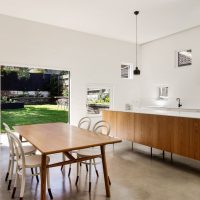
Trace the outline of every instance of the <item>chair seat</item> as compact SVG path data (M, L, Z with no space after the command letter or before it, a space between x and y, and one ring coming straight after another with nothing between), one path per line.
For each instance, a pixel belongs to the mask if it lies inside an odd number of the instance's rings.
M31 145L26 145L28 146L22 146L23 150L25 155L35 153L36 149L35 147Z
M30 156L25 156L25 168L29 168L40 167L41 165L41 160L42 156L40 155L28 155ZM21 168L22 165L22 160L20 159L18 163ZM47 161L47 165L50 161L50 159L47 155L46 163Z
M91 156L100 155L101 154L100 149L94 148L86 148L88 149L83 149L78 151L77 154L78 157L82 157Z
M25 155L30 155L35 153L36 152L36 148L31 145L27 145L29 146L22 146L23 150ZM16 156L16 151L14 148L14 155L10 155L12 156ZM20 150L19 149L19 151L20 151Z
M19 138L19 133L15 132L12 132L15 136Z

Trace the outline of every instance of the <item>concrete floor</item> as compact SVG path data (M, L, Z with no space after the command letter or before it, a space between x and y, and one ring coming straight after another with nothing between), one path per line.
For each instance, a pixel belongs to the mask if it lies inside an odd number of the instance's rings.
M170 156L168 153L165 160L162 159L162 152L158 150L153 149L153 158L151 159L149 154L150 152L149 148L139 145L134 144L134 152L131 148L131 143L126 142L115 145L114 152L112 145L107 148L107 158L109 173L112 182L111 189L111 200L200 200L200 162L191 160L178 156L174 156L174 162L170 163ZM75 186L76 172L76 167L74 164L70 178L67 177L68 167L66 165L65 174L61 173L60 168L55 168L51 169L51 189L55 200L62 200L66 199L71 200L105 200L105 190L101 165L98 166L100 177L97 179L95 172L92 173L92 190L90 195L88 192L88 176L84 164L81 168L81 175L78 187ZM7 183L4 181L7 165L8 147L4 144L0 146L0 200L6 200L11 199L11 191L7 191ZM27 177L26 189L24 199L26 200L40 199L40 184L37 184L36 179L31 177ZM51 156L51 161L53 162L61 159L61 155L59 154ZM16 190L16 200L19 196L19 189ZM48 195L46 199L50 199Z

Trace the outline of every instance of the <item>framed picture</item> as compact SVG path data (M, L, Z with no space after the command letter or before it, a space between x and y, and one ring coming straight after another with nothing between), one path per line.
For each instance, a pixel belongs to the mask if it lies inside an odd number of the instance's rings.
M159 99L167 99L168 97L168 86L159 86Z
M86 101L87 115L97 116L102 114L101 111L107 109L111 109L113 105L113 92L114 90L112 85L102 84L97 84L93 83L95 84L88 84L87 86Z
M182 67L192 65L192 50L190 49L186 50L184 50L178 51L176 53L176 66L178 67Z
M124 64L121 64L121 78L126 79L132 79L133 77L133 64L126 63L122 63Z

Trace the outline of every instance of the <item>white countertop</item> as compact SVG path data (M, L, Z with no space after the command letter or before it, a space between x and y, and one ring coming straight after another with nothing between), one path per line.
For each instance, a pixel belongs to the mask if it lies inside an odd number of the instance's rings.
M153 114L157 115L174 116L180 117L195 118L200 119L200 109L194 109L172 108L164 108L148 107L146 108L135 108L131 110L118 110L112 109L111 111L131 112L136 113Z

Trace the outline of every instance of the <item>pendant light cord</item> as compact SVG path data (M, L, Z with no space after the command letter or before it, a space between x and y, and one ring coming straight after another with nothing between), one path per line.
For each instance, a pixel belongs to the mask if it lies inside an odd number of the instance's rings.
M136 67L138 67L137 58L137 13L136 16Z
M136 66L134 71L134 75L140 75L140 70L138 68L138 40L137 42L138 38L138 27L137 20L137 16L139 13L139 11L135 11L134 13L136 17L136 36L135 34L136 38L136 43L135 41L136 45Z

